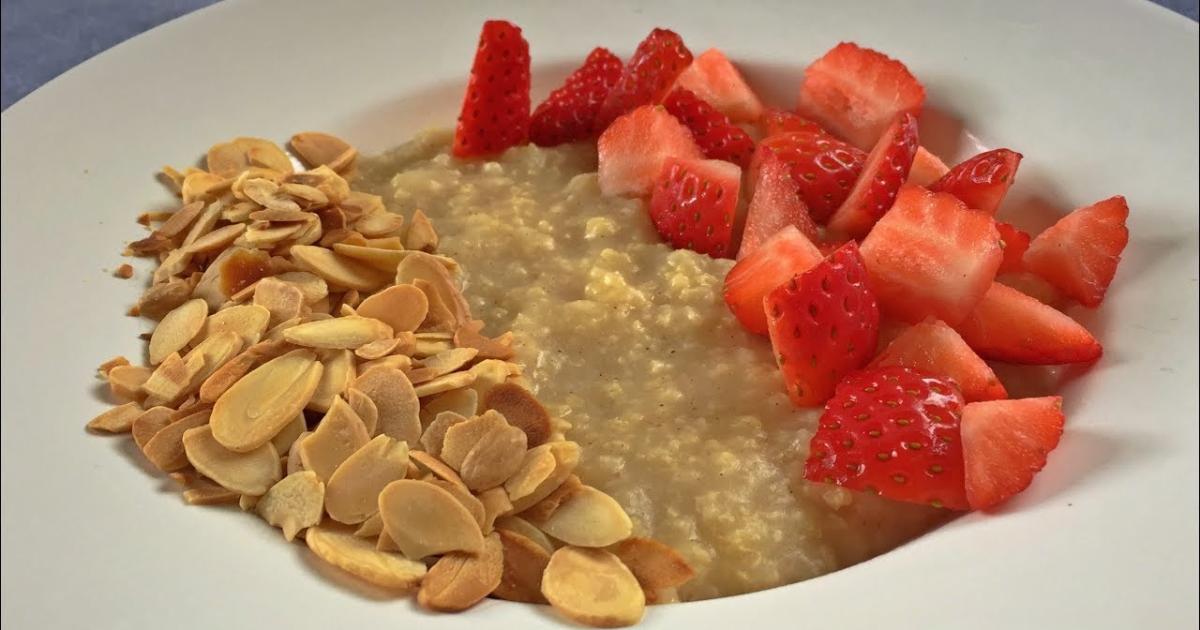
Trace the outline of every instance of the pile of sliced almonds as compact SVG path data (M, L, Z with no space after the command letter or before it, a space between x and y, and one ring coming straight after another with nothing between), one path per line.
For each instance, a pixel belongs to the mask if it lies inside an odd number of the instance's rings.
M376 586L416 590L420 605L438 611L462 611L489 596L520 602L549 603L573 621L600 626L630 625L641 619L646 604L671 600L693 571L672 548L632 534L632 522L617 501L573 475L581 451L525 386L520 365L512 362L512 334L489 338L468 310L456 261L436 254L438 235L420 210L409 223L386 210L381 197L350 190L357 152L345 142L327 134L311 132L293 136L290 148L309 170L297 171L287 153L270 141L243 137L211 147L206 169L163 170L184 201L179 210L139 218L153 233L129 245L127 254L157 258L151 285L131 312L157 320L143 366L118 356L99 367L114 396L126 402L102 413L87 425L93 432L130 433L150 463L180 482L188 504L238 504L281 530L288 541L301 536L317 557Z

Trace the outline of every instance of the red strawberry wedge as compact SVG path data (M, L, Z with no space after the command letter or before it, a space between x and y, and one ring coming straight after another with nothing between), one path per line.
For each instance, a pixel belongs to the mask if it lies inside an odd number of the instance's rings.
M648 105L636 109L614 121L598 139L598 179L602 194L609 195L645 196L650 193L665 161L672 157L684 159L703 159L703 153L686 127L661 107Z
M889 499L958 510L969 510L964 483L963 451L960 437L963 397L952 380L901 367L867 368L849 376L837 386L835 394L827 403L811 441L804 477L813 482L835 484L852 490L872 492Z
M737 259L741 259L755 250L764 242L786 226L795 226L811 241L815 243L819 240L818 230L799 194L799 190L786 165L775 155L767 154L762 161L757 172Z
M959 198L969 207L994 215L1016 175L1022 155L1007 149L996 149L975 156L957 165L928 188L936 192L947 192Z
M917 119L910 113L901 113L885 131L867 158L862 171L846 199L830 218L827 226L831 232L857 238L865 236L880 218L890 209L899 189L907 179L918 145Z
M546 100L535 109L531 117L529 135L531 141L540 146L554 146L565 143L585 140L593 137L602 130L596 128L596 116L607 95L621 74L623 66L621 60L607 49L595 48L587 57L584 64L570 75L562 86L550 93Z
M918 147L906 183L927 187L935 182L949 172L949 167L939 158L923 147Z
M965 470L965 485L967 501L972 509L990 509L1028 488L1035 475L1044 468L1048 455L1059 443L1064 427L1061 396L971 403L964 408L961 425L962 447Z
M688 249L717 258L731 257L730 244L741 179L741 171L737 166L721 160L704 160L669 158L664 162L650 201L650 216L659 234L677 249Z
M1086 306L1094 307L1100 304L1115 274L1122 253L1128 242L1129 234L1126 224L1129 212L1125 197L1117 196L1074 211L1040 234L1033 240L1024 256L1025 267L1053 284L1064 293Z
M997 221L995 225L1002 241L1003 253L1002 263L999 268L998 273L1014 273L1021 272L1024 268L1023 256L1029 247L1031 239L1029 234L1008 223Z
M618 117L640 106L659 103L667 94L680 74L691 64L693 57L678 34L666 29L655 28L638 46L635 52L625 65L619 78L608 94L597 115L597 129L603 130Z
M824 134L828 133L820 125L793 112L774 109L765 110L759 121L759 125L763 132L764 136L771 136L784 133L795 132L808 132Z
M492 155L527 142L530 120L530 58L528 45L522 36L520 28L506 21L490 20L483 25L453 143L453 155L462 158Z
M959 385L966 401L1002 399L1007 397L1006 390L990 367L968 345L957 332L939 320L930 319L906 329L889 344L869 365L874 366L898 365L949 377Z
M856 243L850 242L814 267L772 290L764 302L767 315L769 336L791 400L797 406L819 406L828 399L843 376L863 366L875 351L879 329L879 310L875 299L867 285L866 273Z
M723 52L715 47L700 54L678 77L676 85L692 92L735 122L753 122L761 116L764 108L761 101L748 85L741 74Z
M840 43L806 68L799 96L799 113L814 120L838 136L863 149L872 148L898 114L905 112L919 115L925 99L925 90L904 64L876 51L850 43Z
M821 262L824 257L816 246L794 226L787 226L768 239L760 246L737 262L728 273L724 281L724 299L731 311L746 330L752 333L763 335L768 333L767 319L763 304L766 296L777 287Z
M883 216L863 241L862 252L875 291L884 312L890 316L912 324L933 316L954 327L969 314L990 286L1002 258L999 236L990 216L967 208L953 196L907 185L902 187L891 210Z
M956 329L966 342L983 358L1021 364L1052 365L1093 361L1101 356L1102 348L1099 342L1082 326L1065 314L1015 289L996 282L990 287L971 313Z
M743 168L748 166L754 150L754 142L744 130L734 124L723 114L685 88L675 88L662 103L666 110L686 125L707 158L729 161Z
M819 130L802 132L791 132L767 137L760 142L750 168L752 179L758 167L755 162L760 162L768 152L773 153L787 164L813 219L823 223L843 203L862 170L866 157L864 152Z

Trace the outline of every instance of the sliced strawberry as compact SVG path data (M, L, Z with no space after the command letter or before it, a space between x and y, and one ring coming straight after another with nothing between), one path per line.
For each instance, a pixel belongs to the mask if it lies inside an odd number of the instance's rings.
M990 216L967 208L957 199L946 193L932 193L919 187L906 185L902 187L891 210L881 218L862 243L862 251L873 286L885 314L914 324L932 316L954 326L963 320L972 310L991 284L1002 258L998 234Z
M1008 223L997 221L995 224L1001 239L1003 250L1003 258L998 271L1002 273L1019 272L1024 269L1023 257L1030 244L1031 238L1029 234Z
M759 120L759 124L765 136L772 136L784 133L796 132L827 133L820 125L793 112L774 109L767 109Z
M528 45L522 36L520 28L506 21L490 20L483 25L453 143L453 154L457 157L473 157L491 155L527 142L530 116L530 58Z
M1050 282L1069 296L1086 306L1094 307L1100 304L1115 274L1122 253L1128 242L1129 234L1126 224L1129 212L1125 197L1116 196L1072 212L1034 238L1024 257L1026 267Z
M876 347L879 325L879 307L867 284L867 277L856 243L850 242L817 265L771 291L764 302L770 339L791 400L796 406L818 406L828 399L843 376L863 366L873 354Z
M681 73L676 81L676 86L689 90L735 122L754 122L761 116L764 108L762 102L745 81L741 74L720 49L712 48L702 53Z
M850 43L840 43L806 68L799 96L799 113L813 119L835 134L864 149L872 148L898 114L905 112L919 115L925 99L925 89L902 63L876 51Z
M751 253L738 261L728 273L724 281L724 298L731 311L747 331L765 336L768 332L767 319L763 305L764 299L772 290L822 261L823 257L814 244L794 226L787 226L763 243Z
M962 450L965 469L965 488L968 502L973 509L988 509L1027 489L1036 474L1044 468L1048 455L1058 444L1062 435L1065 421L1061 396L1046 397L972 403L965 406L961 422Z
M666 159L672 157L684 159L703 159L703 154L686 127L660 106L643 106L619 118L610 125L598 139L598 178L601 191L606 195L644 196L650 193Z
M666 95L678 77L692 63L692 55L678 34L666 29L656 28L639 44L635 52L625 65L620 77L609 92L597 115L597 129L604 129L618 117L640 106L659 103Z
M552 92L534 111L531 117L529 133L531 141L541 146L551 146L588 139L593 137L602 130L596 128L596 116L607 95L621 74L623 66L621 60L605 48L595 48L588 56L583 65L572 73L562 86Z
M952 380L897 366L866 369L851 375L839 384L833 397L827 402L816 432L812 437L804 475L810 481L834 484L854 490L873 492L890 499L958 510L968 509L964 480L963 451L959 433L964 399Z
M1031 272L1026 271L997 273L996 282L1004 284L1059 310L1066 306L1069 300L1064 294L1043 278Z
M951 378L959 385L966 400L971 401L1007 398L1006 390L993 371L954 330L939 320L929 319L906 329L898 336L871 362L871 366L899 365Z
M752 178L764 153L772 152L789 165L793 178L799 187L801 195L815 221L824 222L844 201L862 170L867 155L856 148L820 131L790 132L765 138L759 144L750 168Z
M971 313L956 329L971 348L984 358L1023 364L1050 365L1093 361L1102 355L1102 347L1086 329L1065 314L1017 290L996 282L990 287Z
M686 125L707 158L724 160L734 163L743 168L748 166L754 151L754 142L744 130L734 124L723 114L685 88L675 88L664 100L663 105L669 112Z
M959 198L969 207L994 215L1005 195L1015 178L1022 155L1007 149L996 149L975 156L957 165L928 188L936 192L947 192Z
M927 187L935 182L949 172L949 167L938 157L922 147L918 147L907 182L911 184Z
M650 216L660 235L677 249L688 249L717 258L731 257L730 244L741 179L741 171L736 165L720 160L705 160L670 158L664 162L660 176L655 184L650 204Z
M862 171L846 199L830 218L828 226L831 232L862 238L891 207L898 191L907 178L918 144L917 120L911 113L901 113L885 131L867 158Z
M738 256L739 261L780 230L789 225L796 226L812 243L819 240L818 230L799 194L799 190L791 176L788 167L773 153L763 160L757 173Z

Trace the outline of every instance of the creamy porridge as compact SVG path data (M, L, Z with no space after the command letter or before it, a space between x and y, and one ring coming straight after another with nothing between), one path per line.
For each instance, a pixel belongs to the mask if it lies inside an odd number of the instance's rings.
M467 272L465 295L489 331L514 330L518 353L540 400L571 425L566 435L583 446L579 477L615 497L633 518L635 535L651 536L679 550L696 569L697 577L681 588L681 599L694 600L753 591L810 578L874 556L935 525L945 512L802 481L800 471L818 415L815 410L797 411L788 401L767 341L744 332L722 303L719 286L732 263L662 245L639 201L601 197L597 184L594 146L512 148L496 161L462 162L449 158L449 133L431 133L381 157L361 162L359 187L384 196L391 210L410 216L418 208L430 216L441 235L440 251L460 261Z

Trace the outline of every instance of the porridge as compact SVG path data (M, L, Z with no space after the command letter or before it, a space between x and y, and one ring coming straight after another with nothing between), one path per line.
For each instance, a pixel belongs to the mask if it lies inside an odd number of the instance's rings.
M721 301L720 285L732 262L662 245L640 201L600 196L593 146L513 148L492 162L461 162L448 155L450 134L431 133L385 155L360 163L364 188L384 197L390 210L409 216L419 208L439 227L440 251L464 264L468 300L490 330L513 330L517 353L540 400L570 425L566 436L582 445L580 478L615 497L633 519L635 534L656 538L680 551L698 572L680 591L681 599L703 599L763 589L821 575L878 554L935 525L945 512L803 481L802 467L820 410L797 410L787 399L767 341L743 331Z

